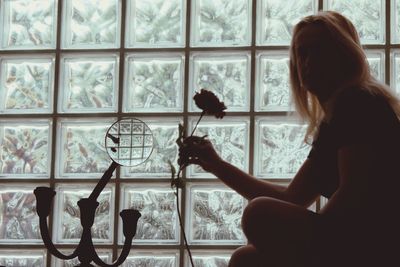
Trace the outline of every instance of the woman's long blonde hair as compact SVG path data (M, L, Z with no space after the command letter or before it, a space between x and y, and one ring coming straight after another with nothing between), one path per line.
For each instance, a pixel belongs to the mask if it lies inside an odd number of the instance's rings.
M297 64L297 57L295 49L296 36L299 31L307 25L318 24L323 26L337 43L341 50L345 52L345 61L343 65L347 67L351 74L351 81L346 81L346 85L351 86L357 86L361 89L370 91L371 93L380 95L385 98L392 107L397 116L400 118L400 103L396 96L393 94L388 86L379 82L371 75L369 65L359 39L356 29L350 21L339 13L332 11L322 11L317 14L305 17L294 27L292 42L290 48L290 80L292 91L292 99L299 114L308 124L305 140L309 144L316 133L319 124L325 115L317 98L301 85L298 75Z

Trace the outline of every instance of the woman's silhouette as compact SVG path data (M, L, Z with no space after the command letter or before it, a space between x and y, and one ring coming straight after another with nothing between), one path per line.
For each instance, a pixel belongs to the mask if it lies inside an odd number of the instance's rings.
M180 149L180 157L188 159L191 164L197 164L207 171L214 174L227 185L249 200L242 218L242 227L249 244L239 248L232 255L229 266L234 267L344 266L400 266L397 255L400 251L399 221L400 185L400 104L388 87L380 83L371 76L367 60L354 27L350 21L338 13L329 10L304 18L295 26L290 51L290 78L293 99L298 112L309 124L305 140L312 140L311 152L291 182L287 187L258 179L238 169L220 158L209 141L192 136L184 140L187 146ZM317 214L306 208L322 195L330 200Z

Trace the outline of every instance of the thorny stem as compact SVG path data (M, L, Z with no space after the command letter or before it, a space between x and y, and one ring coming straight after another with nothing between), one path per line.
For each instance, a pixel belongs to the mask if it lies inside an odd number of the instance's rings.
M181 230L183 236L186 249L188 251L189 257L191 264L192 267L194 267L194 265L191 252L189 247L188 244L186 235L183 224L179 206L179 193L178 195L179 186L176 186L176 191L175 193L176 197L176 201L178 217ZM177 177L179 180L180 174L182 172L182 168L180 167L177 174Z
M205 110L204 112L203 110L199 118L200 119L198 119L196 124L192 131L191 135L189 136L193 136L194 133L198 125L202 118L205 114Z

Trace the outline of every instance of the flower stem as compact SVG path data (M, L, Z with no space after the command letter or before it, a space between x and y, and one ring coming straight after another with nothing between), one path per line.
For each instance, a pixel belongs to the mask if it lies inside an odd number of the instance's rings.
M205 114L205 110L204 112L203 110L199 118L200 119L198 119L196 124L192 131L191 135L189 136L193 136L194 133L197 128L198 125L202 118Z

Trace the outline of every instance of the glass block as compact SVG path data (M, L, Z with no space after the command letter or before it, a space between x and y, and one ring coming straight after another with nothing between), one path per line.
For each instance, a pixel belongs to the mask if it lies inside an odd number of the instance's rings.
M39 218L36 212L36 199L33 192L36 186L30 185L1 184L0 197L0 243L35 243L33 244L42 243L42 241L39 229Z
M34 250L20 249L22 250L16 249L0 249L0 265L6 267L41 267L46 266L46 250Z
M318 1L314 0L289 0L285 1L275 0L262 0L256 2L258 3L257 10L257 45L289 45L291 40L293 28L303 17L317 13L318 7Z
M79 184L75 185L58 185L56 188L56 205L54 205L55 220L53 230L53 234L56 243L78 243L80 240L82 232L82 228L80 218L80 210L77 203L81 198L88 198L95 187L94 184ZM109 243L113 242L114 220L114 198L115 200L114 188L108 185L104 189L99 196L97 200L99 203L95 213L94 223L91 229L92 238L94 243Z
M136 243L155 243L159 244L172 243L177 244L179 241L179 225L176 204L176 198L174 192L170 187L170 184L157 184L147 185L131 184L123 187L123 209L137 209L142 215L139 220L137 226L137 230L133 242ZM121 231L120 234L120 243L123 243L124 239ZM120 229L122 229L122 222L120 219Z
M337 11L349 19L350 19L358 31L360 39L363 44L377 44L375 43L383 44L385 41L385 0L355 0L351 1L345 0L324 0L324 9Z
M257 64L256 99L255 107L256 111L292 111L293 109L290 104L291 98L289 75L289 58L287 52L279 52L275 53L271 52L270 53L260 52L257 56Z
M383 82L381 83L385 83L384 61L384 52L382 51L370 51L366 51L367 58L370 68L371 73L377 80Z
M391 78L391 86L398 96L400 96L400 50L393 50L391 54L391 71L392 69Z
M191 100L195 93L198 92L203 88L212 91L219 99L225 103L228 112L231 111L249 111L250 77L250 53L234 52L219 52L217 53L194 53L191 57L191 68L189 98ZM194 101L189 101L189 107L191 111L199 111L199 109L195 106Z
M277 116L273 118L257 118L256 121L255 156L254 167L256 176L262 178L293 178L306 158L310 150L310 146L303 141L305 136L307 126L287 117L281 116Z
M176 251L168 251L160 250L154 251L133 249L130 253L126 260L122 265L122 267L179 267L179 253Z
M168 47L182 47L185 45L186 7L186 1L182 0L171 0L167 1L161 0L128 0L127 5L127 21L131 22L126 25L126 46L129 47L153 48Z
M50 151L51 147L51 121L47 120L33 120L29 121L25 120L7 120L5 119L0 121L0 178L48 178L50 174L50 165L51 155Z
M184 55L181 53L170 53L166 54L154 53L142 53L140 54L131 54L126 57L125 87L124 108L124 112L178 112L183 110L183 105L182 101L183 97L184 63Z
M59 178L65 177L84 178L100 178L104 171L106 171L110 165L111 161L105 149L105 137L107 130L115 120L111 119L98 119L94 120L84 119L63 119L58 122L57 130L59 128L57 143L57 151L56 155L57 159L56 164L56 173Z
M77 257L71 260L62 260L52 256L52 265L50 266L61 267L74 267L79 265L81 263L80 262ZM112 251L111 251L96 249L96 252L101 260L104 262L109 264L112 263ZM61 252L65 255L69 255L74 251L70 250L61 250ZM94 265L97 266L99 265Z
M57 0L2 0L0 7L0 30L2 34L0 36L0 49L14 50L17 49L27 49L31 50L36 49L56 49Z
M394 43L399 44L400 42L400 0L392 0L391 3L392 19L391 28L392 26L391 33L392 39L391 43Z
M77 113L90 112L116 112L117 108L119 69L119 60L117 54L92 54L90 55L74 54L72 55L64 55L61 61L61 73L60 92L59 112Z
M191 34L191 46L197 47L212 46L218 47L223 46L245 46L250 45L251 39L251 24L252 0L194 0L192 3L192 19L191 23L192 27Z
M179 119L171 118L163 118L161 121L160 118L146 118L146 123L151 130L152 131L154 140L152 153L148 159L143 163L134 167L127 167L121 168L121 173L122 177L127 178L127 177L140 178L146 177L147 178L156 177L171 178L171 170L168 161L172 161L177 171L179 167L177 163L178 155L178 148L175 140L178 138L178 125L181 121Z
M52 107L53 84L54 74L54 56L41 56L37 57L27 56L23 57L19 56L0 57L0 113L52 113Z
M248 151L249 147L249 121L244 118L225 118L221 121L216 119L203 118L193 135L200 136L207 135L217 152L224 160L245 171L248 171L249 153ZM197 165L190 165L188 168L188 177L193 178L211 178L216 176L206 172L202 168ZM198 118L191 118L188 132L191 133L194 126Z
M63 1L63 17L62 40L62 47L75 49L78 48L90 49L99 48L120 48L120 36L121 0L84 0L70 0L68 1Z
M245 204L244 198L234 191L222 185L212 184L207 185L191 185L189 188L187 211L186 213L188 218L186 228L186 232L188 236L188 242L191 244L244 244L244 236L241 227L241 220Z
M192 258L195 266L198 267L227 267L233 251L229 251L221 250L223 251L209 250L202 250L200 251L192 251ZM190 266L190 260L187 253L185 258L186 262L186 266Z

